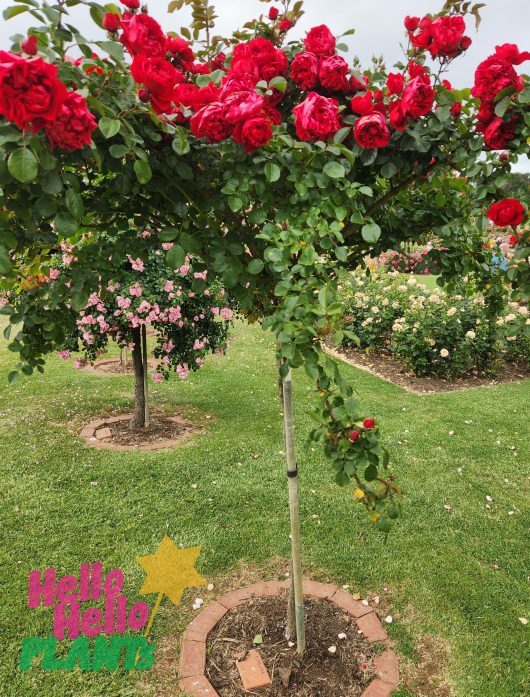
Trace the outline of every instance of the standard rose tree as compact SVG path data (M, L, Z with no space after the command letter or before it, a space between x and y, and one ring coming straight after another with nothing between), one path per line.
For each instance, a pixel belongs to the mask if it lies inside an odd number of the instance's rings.
M50 14L37 3L39 29L28 32L37 39L37 59L21 54L28 37L16 37L11 51L0 54L0 81L11 89L9 103L2 103L0 131L1 237L0 271L6 273L5 287L20 288L21 279L42 272L59 245L81 243L92 265L71 264L71 284L64 289L64 301L83 311L91 294L113 279L113 259L138 258L136 244L118 234L124 229L155 229L160 241L173 244L166 261L176 269L189 254L203 259L209 279L216 275L243 313L262 322L276 336L283 391L291 511L298 648L303 651L303 616L296 469L292 425L291 368L303 367L315 384L316 402L311 440L323 443L339 483L355 482L355 494L378 529L387 534L399 510L399 488L388 468L389 456L380 442L379 419L367 420L352 389L323 348L323 339L331 332L339 343L343 336L337 286L368 255L375 256L421 236L426 219L447 250L441 260L443 277L477 275L484 286L491 267L483 259L487 210L504 198L505 174L519 153L528 153L528 79L515 68L529 56L511 45L501 46L478 68L474 90L455 89L442 75L449 64L467 50L466 13L477 17L481 5L448 1L441 13L404 20L409 43L402 61L389 72L379 60L364 71L356 59L352 67L341 54L345 48L327 25L316 22L301 41L285 41L302 14L302 3L282 0L281 9L263 14L230 37L214 36L215 10L204 0L173 0L170 10L192 6L192 29L168 35L138 2L126 1L121 9L91 3L91 16L110 33L96 47L99 59L81 33L63 20L67 9L61 1ZM520 301L528 295L528 231L516 230L517 245L505 278ZM15 338L11 348L20 352L25 370L40 369L51 342L37 330L22 343ZM46 316L50 335L64 334L61 316ZM72 93L84 99L65 107ZM72 44L83 57L70 56Z

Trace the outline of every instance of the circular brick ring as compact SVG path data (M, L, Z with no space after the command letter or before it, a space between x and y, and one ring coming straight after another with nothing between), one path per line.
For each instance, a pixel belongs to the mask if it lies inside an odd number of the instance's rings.
M255 597L279 596L289 588L290 580L263 582L227 593L211 603L197 615L184 632L179 665L179 687L194 697L220 697L205 675L207 636L227 612ZM373 609L353 599L351 595L337 585L304 580L303 585L304 597L328 600L353 617L359 629L368 641L386 644L386 650L374 659L374 668L377 676L363 693L361 697L389 697L396 688L399 681L399 673L397 655L393 649L387 633Z
M152 442L141 445L121 445L110 440L112 434L108 426L110 424L131 420L132 414L125 414L120 416L101 419L92 422L83 427L79 435L84 439L86 445L91 447L125 452L138 451L152 451L171 448L186 441L193 435L197 433L198 429L189 421L180 416L166 417L169 420L178 425L183 427L183 432L176 437Z

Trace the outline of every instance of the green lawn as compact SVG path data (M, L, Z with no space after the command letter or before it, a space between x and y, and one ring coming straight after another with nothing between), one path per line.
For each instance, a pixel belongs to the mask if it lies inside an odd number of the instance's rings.
M183 384L175 381L152 388L152 403L170 409L184 404L215 417L195 443L159 453L114 453L86 448L74 432L98 413L130 408L131 383L128 377L102 377L74 371L71 365L53 357L46 372L7 388L5 380L17 359L2 346L0 364L1 565L1 629L3 649L0 665L0 693L4 697L123 697L149 694L149 674L18 671L18 662L22 637L51 634L52 616L50 608L29 610L26 604L28 571L55 566L60 574L77 574L81 562L102 561L106 570L119 566L126 574L126 593L133 604L144 573L133 558L153 552L165 532L184 546L203 545L199 570L209 578L236 568L238 559L258 566L277 556L288 557L288 514L281 428L271 337L255 327L238 326L227 358L209 358L206 368ZM367 412L382 420L395 467L406 493L405 515L386 544L353 501L352 489L340 489L333 483L330 468L318 450L306 452L302 446L311 424L304 410L311 397L309 380L296 374L297 427L302 490L301 506L305 559L325 576L362 593L378 593L395 619L388 631L396 641L403 665L419 661L418 648L425 635L435 637L448 656L447 681L457 697L520 697L530 694L528 671L530 628L517 619L530 616L528 585L529 460L528 413L529 382L423 397L415 396L352 367L343 367L365 403ZM152 632L155 642L161 642L176 623L167 599ZM403 687L398 697L421 693Z
M414 278L425 285L428 289L433 290L440 287L436 283L437 276L432 275L428 275L414 274Z

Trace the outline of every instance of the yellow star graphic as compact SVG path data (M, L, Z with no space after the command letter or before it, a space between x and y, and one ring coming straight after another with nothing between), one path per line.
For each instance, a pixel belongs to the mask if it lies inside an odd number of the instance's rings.
M201 548L197 547L185 549L178 548L168 536L165 534L155 554L136 558L137 562L143 567L147 574L139 593L144 594L156 593L167 595L173 604L177 605L180 601L184 590L192 586L204 586L208 582L193 568L200 553Z

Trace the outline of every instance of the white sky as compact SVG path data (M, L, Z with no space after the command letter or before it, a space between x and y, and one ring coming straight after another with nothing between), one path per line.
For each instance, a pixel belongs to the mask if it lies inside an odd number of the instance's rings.
M383 54L388 67L403 56L399 45L404 37L403 20L406 15L421 16L428 12L437 12L444 0L305 0L305 15L290 35L294 38L304 35L306 31L317 24L326 23L334 33L339 34L348 29L355 28L355 35L346 38L345 42L351 47L351 54L359 56L363 66L367 66L373 53ZM494 50L495 45L506 43L516 43L521 50L530 50L530 0L486 0L487 6L481 10L482 23L477 34L472 19L468 20L468 33L473 40L473 44L466 54L454 62L447 76L457 88L472 86L475 67ZM227 34L248 20L268 10L269 5L255 0L212 0L218 14L216 33ZM177 31L189 22L189 10L171 14L167 13L168 0L152 0L148 5L150 13L160 22L165 31ZM9 37L16 33L26 33L28 27L37 24L29 15L24 14L8 21L0 20L0 50L10 46ZM86 38L101 38L97 29L83 7L70 9L73 22L82 28ZM4 9L12 4L9 0L0 0L0 10ZM530 74L530 61L519 68ZM523 169L529 169L530 165L526 164Z

